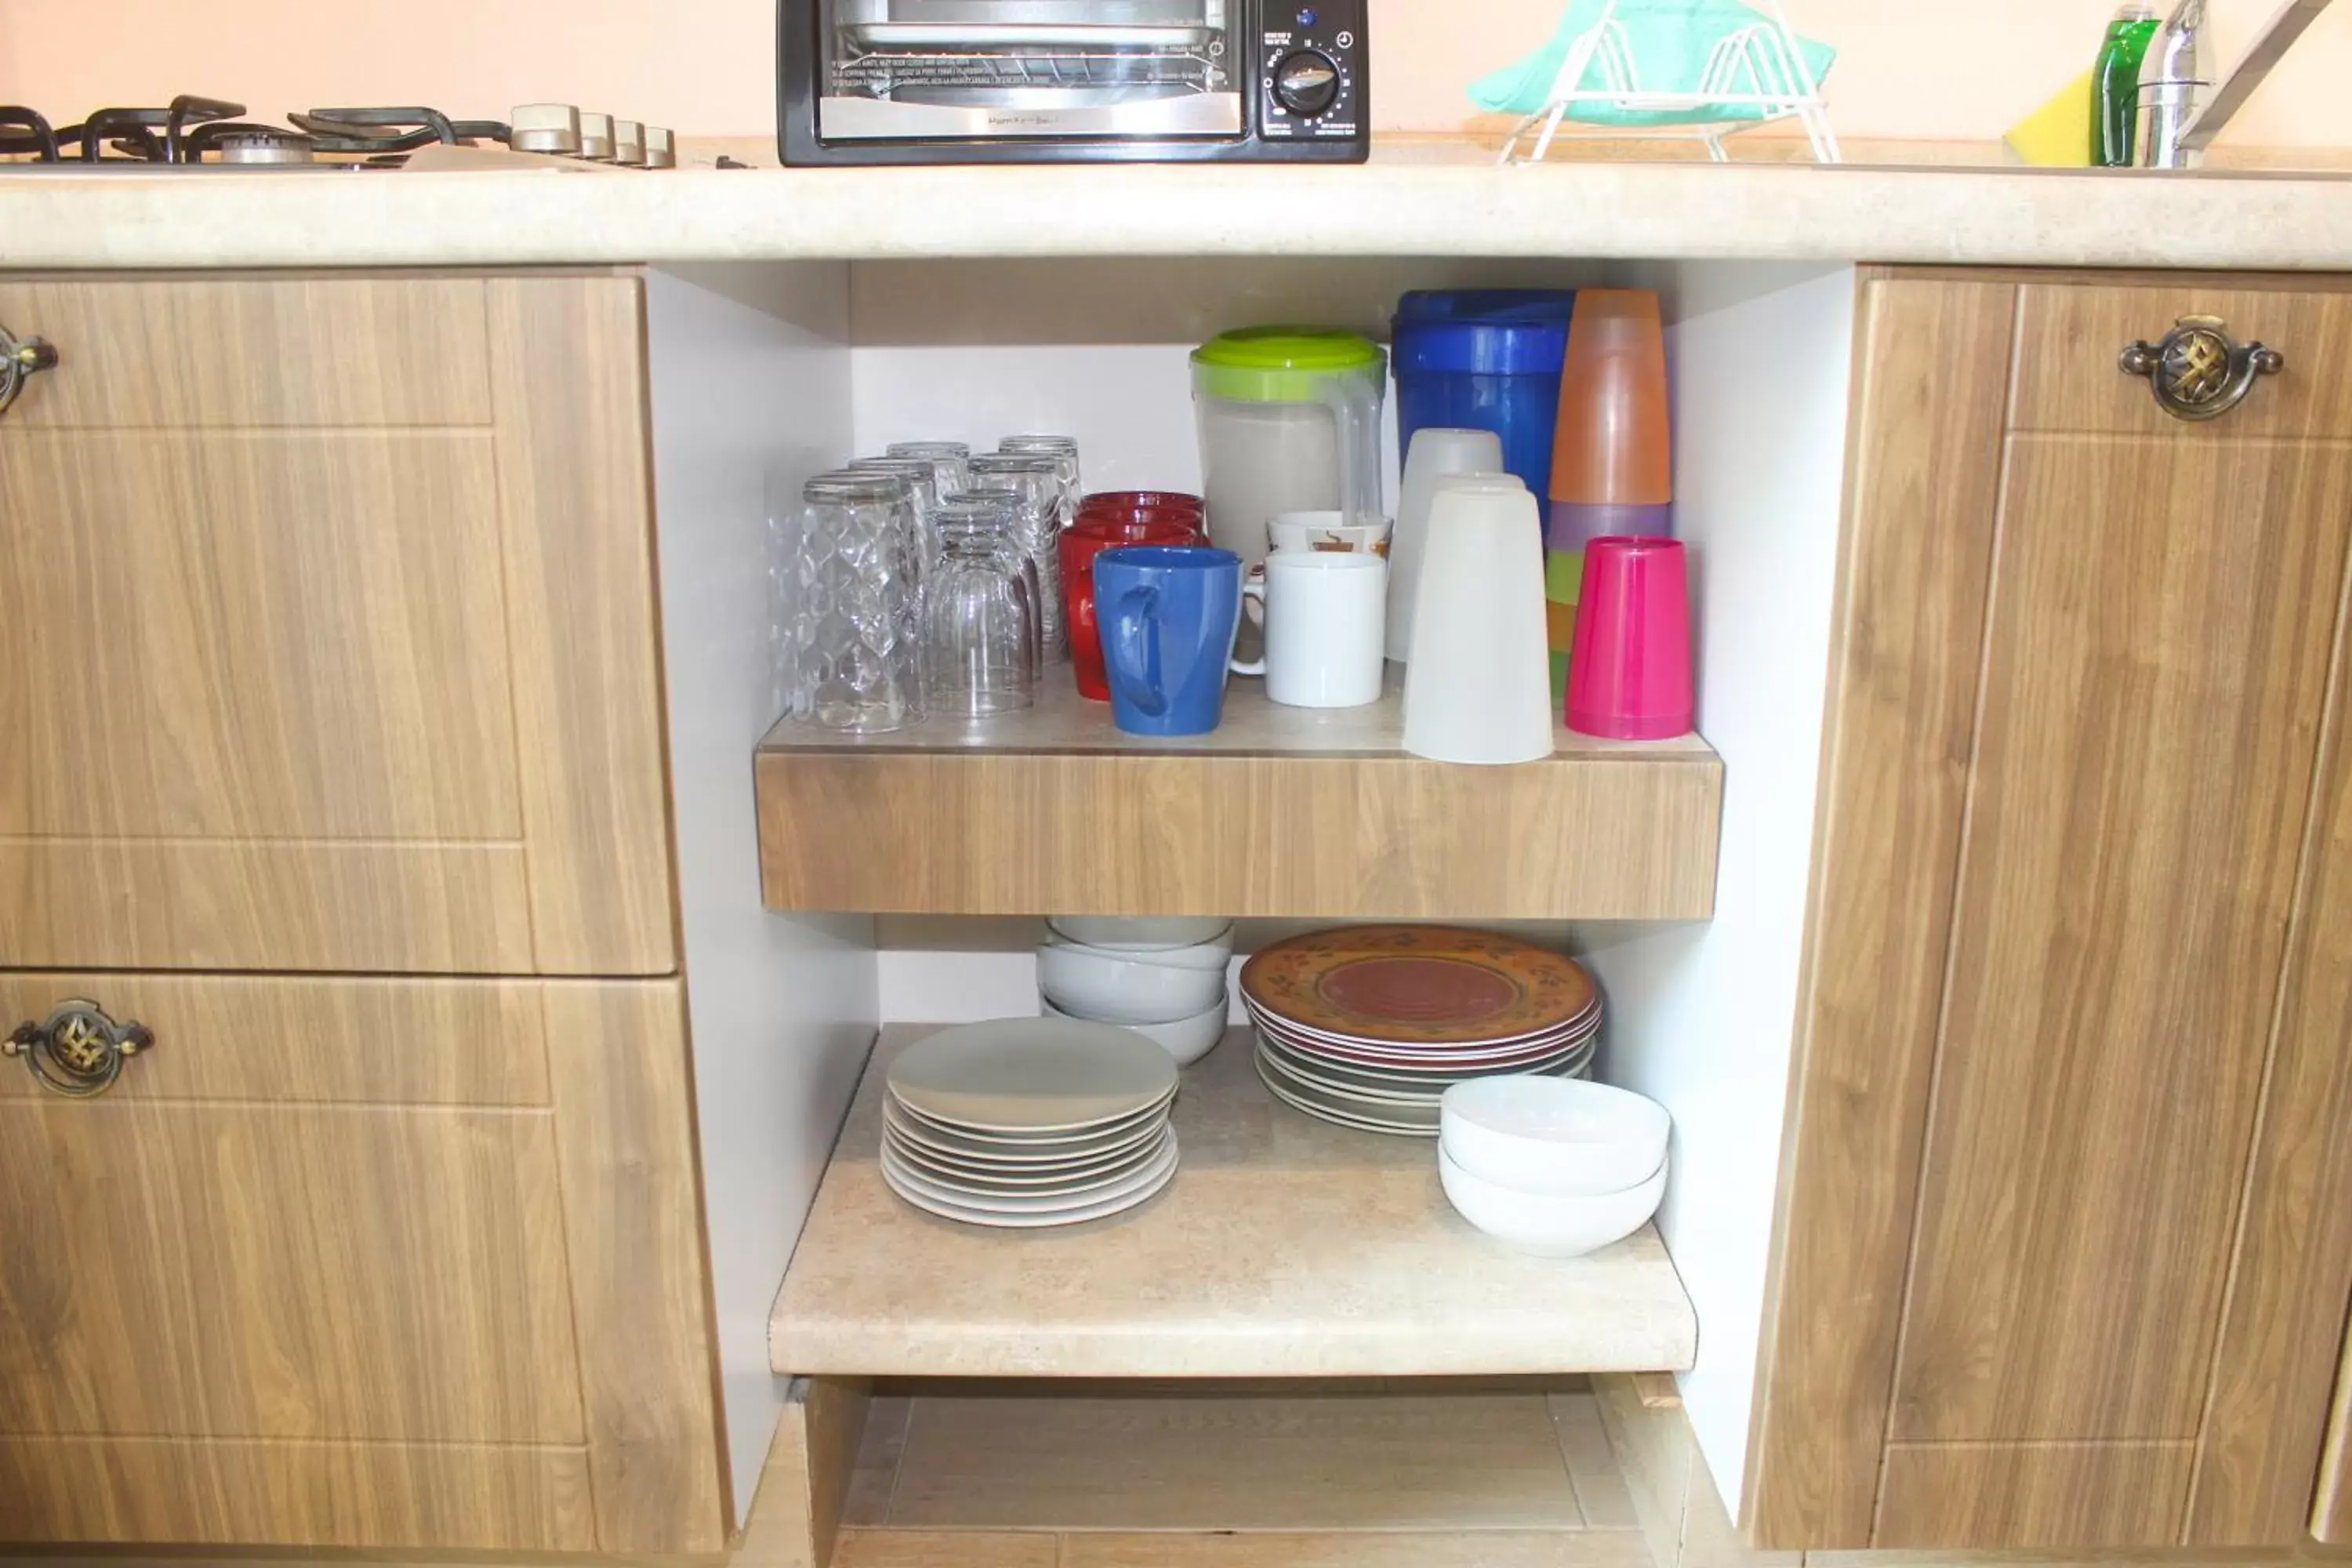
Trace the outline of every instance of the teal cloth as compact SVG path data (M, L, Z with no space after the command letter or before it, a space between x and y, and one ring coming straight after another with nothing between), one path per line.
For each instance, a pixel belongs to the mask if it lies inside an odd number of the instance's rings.
M1696 92L1709 57L1720 38L1769 18L1739 0L1619 0L1614 17L1622 27L1645 92ZM1575 40L1599 25L1607 0L1573 0L1555 37L1534 55L1471 84L1468 95L1482 110L1531 115L1547 109L1553 84ZM1572 104L1567 117L1581 121L1631 127L1683 124L1759 118L1762 111L1753 105L1726 104L1675 110L1625 110L1607 101ZM1797 45L1818 87L1836 58L1833 47L1801 37ZM1605 91L1609 85L1597 54L1580 88Z

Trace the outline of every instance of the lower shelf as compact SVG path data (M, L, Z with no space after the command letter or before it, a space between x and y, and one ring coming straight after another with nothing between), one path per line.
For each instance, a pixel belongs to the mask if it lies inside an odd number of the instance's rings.
M1583 1259L1543 1260L1507 1250L1459 1220L1440 1192L1431 1142L1354 1132L1309 1119L1273 1100L1254 1073L1247 1031L1237 1029L1185 1076L1175 1114L1183 1162L1171 1186L1143 1207L1108 1220L1047 1232L991 1232L932 1217L901 1202L884 1184L877 1163L884 1064L929 1027L898 1025L883 1031L771 1317L771 1362L779 1373L892 1377L1311 1377L1538 1374L1688 1369L1696 1353L1696 1318L1654 1228Z
M1103 1384L1076 1396L1034 1383L1008 1393L971 1393L953 1382L914 1397L877 1397L869 1412L858 1479L854 1478L844 1523L903 1529L1068 1531L1351 1531L1633 1528L1591 1390L1424 1394L1407 1392L1300 1393L1302 1385L1195 1394L1162 1386L1141 1395Z

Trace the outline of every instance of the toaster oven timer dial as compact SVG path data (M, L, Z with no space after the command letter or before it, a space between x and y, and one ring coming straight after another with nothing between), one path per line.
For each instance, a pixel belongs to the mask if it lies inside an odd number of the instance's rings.
M1291 50L1276 60L1272 75L1272 95L1290 115L1310 120L1328 110L1339 99L1341 86L1340 68L1332 58L1317 48L1304 47Z

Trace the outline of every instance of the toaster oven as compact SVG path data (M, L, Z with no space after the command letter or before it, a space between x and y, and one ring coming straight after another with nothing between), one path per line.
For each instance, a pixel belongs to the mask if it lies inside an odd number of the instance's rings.
M1369 146L1366 0L781 0L778 34L782 158L791 165L1116 160L1361 162Z

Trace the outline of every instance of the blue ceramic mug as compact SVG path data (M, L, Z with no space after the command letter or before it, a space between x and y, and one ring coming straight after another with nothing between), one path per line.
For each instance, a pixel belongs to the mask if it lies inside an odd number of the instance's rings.
M1234 552L1210 548L1154 546L1111 549L1097 555L1093 563L1097 605L1116 725L1131 733L1162 737L1212 732L1219 724L1229 664L1241 621L1242 561Z

